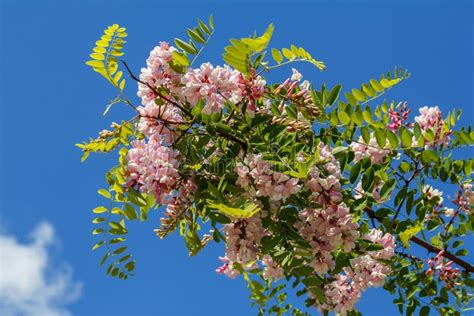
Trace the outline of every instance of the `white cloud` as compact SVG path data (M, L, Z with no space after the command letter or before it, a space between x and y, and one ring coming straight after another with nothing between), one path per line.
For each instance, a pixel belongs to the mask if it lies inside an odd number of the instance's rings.
M65 306L77 300L81 294L82 283L72 280L72 269L69 265L52 262L50 247L56 239L53 226L46 222L41 222L30 234L31 242L26 244L20 242L13 236L0 232L0 315L9 316L25 315L38 316L62 316L71 314Z

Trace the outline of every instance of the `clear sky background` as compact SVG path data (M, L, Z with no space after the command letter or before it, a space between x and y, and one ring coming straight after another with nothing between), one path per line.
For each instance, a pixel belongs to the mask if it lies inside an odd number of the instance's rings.
M306 66L298 66L305 77L315 83L342 84L347 91L399 65L409 69L413 76L387 94L387 100L408 101L413 110L425 105L438 105L446 112L453 107L464 109L462 125L474 122L473 97L473 6L471 1L382 1L330 2L264 1L243 2L231 1L196 2L122 1L0 1L0 213L0 260L0 311L17 315L20 309L26 314L42 311L50 315L70 312L75 315L252 315L244 282L239 279L233 281L215 274L214 270L219 264L217 257L223 253L223 244L211 246L196 257L189 258L181 238L176 234L165 240L159 240L152 231L158 224L159 212L152 213L148 222L130 225L129 244L137 261L136 276L124 282L108 277L98 265L101 255L90 250L95 241L91 234L91 209L103 202L95 192L105 184L104 174L115 162L115 157L91 156L85 165L80 163L81 152L73 145L108 127L111 121L132 116L127 108L115 108L109 117L101 117L105 104L116 95L113 88L84 64L96 40L106 26L116 22L128 28L129 35L125 58L136 73L143 66L150 50L160 41L171 41L175 37L185 37L185 28L195 25L196 18L206 19L211 13L215 16L216 34L200 60L219 64L228 38L248 36L255 30L261 33L271 21L276 27L271 47L286 47L293 43L304 47L318 59L325 61L328 67L323 73ZM389 294L378 288L365 293L357 306L367 315L396 315L397 311ZM5 291L9 283L22 300L13 304ZM271 76L270 80L281 80L290 75L291 66ZM135 99L136 87L130 80L126 91ZM30 274L19 272L22 264L30 265ZM472 157L472 150L463 152ZM16 279L8 281L7 275Z

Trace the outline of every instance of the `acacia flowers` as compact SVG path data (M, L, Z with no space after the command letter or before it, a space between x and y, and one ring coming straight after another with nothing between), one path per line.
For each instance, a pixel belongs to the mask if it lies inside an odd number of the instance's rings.
M474 144L474 134L470 128L453 130L458 117L453 110L444 120L438 107L423 107L413 121L406 103L384 102L375 104L377 98L410 75L398 69L341 94L342 85L310 84L296 69L280 82L269 82L268 72L296 61L309 63L321 70L325 67L300 46L267 50L274 29L272 25L260 36L232 40L225 49L223 65L196 64L214 29L211 18L208 25L200 20L197 27L188 29L189 40L174 39L175 47L163 41L153 48L138 78L124 61L125 68L138 84L139 107L125 97L123 71L118 71L125 30L117 25L107 29L95 48L88 64L120 91L113 104L124 102L136 112L89 142L78 145L84 152L84 160L90 152L119 152L119 163L106 174L108 187L98 190L101 196L110 200L107 207L97 207L94 234L103 237L93 248L107 249L101 264L108 262L107 274L124 279L134 274L135 262L125 243L127 221L161 217L157 235L163 238L174 232L182 237L190 255L194 256L212 241L225 243L225 253L216 272L234 278L242 275L261 314L274 312L280 315L305 315L302 311L284 302L290 283L308 307L350 316L358 315L355 304L368 288L382 286L391 293L399 293L398 305L413 311L428 301L436 301L436 308L452 315L455 311L451 304L469 304L467 285L473 283L469 275L474 269L465 259L466 249L462 249L462 237L473 231L472 216L474 197L471 182L473 159L457 159L453 149ZM431 186L432 180L452 183L458 190L450 208L443 204L443 193ZM439 254L428 261L423 251L411 252L410 243ZM440 291L435 282L450 284ZM450 196L447 185L442 187L446 197ZM429 262L428 273L423 269L423 262ZM437 277L426 282L426 274Z

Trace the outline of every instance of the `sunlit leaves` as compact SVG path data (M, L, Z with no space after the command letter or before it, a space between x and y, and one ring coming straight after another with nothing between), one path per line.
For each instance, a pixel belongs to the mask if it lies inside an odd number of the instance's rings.
M402 80L407 78L411 75L409 73L401 68L396 68L393 73L388 72L387 74L381 76L380 80L371 79L369 83L365 83L358 89L352 89L351 93L347 92L346 91L345 96L349 104L354 105L367 102L379 96L389 89L398 84Z
M223 203L217 203L212 201L208 201L207 205L211 208L223 213L224 214L230 216L234 218L248 218L252 216L257 213L260 209L259 206L253 203L246 203L241 206L243 207L234 207L226 205Z
M298 47L294 45L291 45L290 48L284 48L280 50L273 48L271 52L273 58L277 64L281 64L285 60L288 62L304 61L312 64L320 70L324 70L326 67L324 63L313 58L310 53L309 53L302 47Z
M270 24L264 34L258 37L235 39L230 39L231 45L226 47L223 56L225 62L246 75L249 72L251 65L252 58L258 53L264 50L268 45L272 36L274 28L273 24Z
M85 63L90 66L97 72L107 79L110 83L120 90L122 91L125 86L125 79L122 79L123 72L117 70L119 69L117 57L120 57L124 55L123 50L123 45L127 42L123 39L128 36L124 27L121 27L117 24L113 24L104 30L104 35L96 43L96 45L93 49L93 53L90 54L91 59Z
M182 73L185 71L188 66L192 65L199 55L202 50L207 44L210 38L214 32L214 24L212 15L211 15L207 24L200 20L198 20L198 26L193 28L189 28L185 31L189 37L187 41L179 38L175 38L174 42L176 46L179 50L172 53L173 59L171 63L171 67L176 71ZM194 56L192 60L190 60L189 56ZM198 49L199 45L202 47Z
M414 222L413 225L409 227L405 230L401 232L400 231L399 238L400 240L405 247L405 248L409 248L410 247L409 240L418 233L423 230L424 226L422 222Z

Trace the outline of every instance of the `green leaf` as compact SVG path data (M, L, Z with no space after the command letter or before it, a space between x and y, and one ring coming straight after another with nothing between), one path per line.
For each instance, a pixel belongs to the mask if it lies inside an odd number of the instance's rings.
M111 197L111 195L109 191L105 189L99 189L98 191L98 195L99 194L108 199L112 198Z
M408 249L410 248L409 241L410 239L418 233L423 230L424 226L422 222L415 222L414 224L399 234L399 238L403 245Z
M341 123L348 126L351 121L349 115L343 111L338 111L337 115Z
M396 180L392 178L393 179L390 179L386 182L384 184L381 189L380 194L381 199L385 200L393 190L395 188L396 184Z
M360 161L355 164L354 165L351 169L350 174L350 181L351 183L355 183L360 173L362 165L362 164Z
M274 60L279 64L283 61L283 57L281 53L278 49L274 48L272 48L271 53Z
M327 103L329 105L330 105L334 104L337 99L338 99L340 92L342 88L342 85L338 84L331 90L328 96Z
M95 208L94 207L93 212L98 214L102 213L107 212L108 209L107 208L103 206L100 206Z
M383 131L379 130L380 129L375 129L374 132L377 143L381 148L384 148L386 143L386 138Z
M236 218L247 218L251 217L255 214L260 211L260 207L256 204L252 203L246 203L243 208L239 208L228 206L222 203L215 203L214 201L208 200L207 199L207 203L208 207L215 209L225 214L226 215Z
M201 44L204 44L206 41L206 39L199 33L191 29L187 29L187 33L191 38L192 39L197 42Z
M428 306L424 306L420 309L419 314L419 316L429 316L430 312L430 307Z
M367 126L362 126L361 129L361 134L365 143L368 144L370 141L370 137L371 139L370 135L369 130Z
M398 148L399 144L399 141L397 135L391 131L387 130L386 133L386 135L389 141L390 145L394 148Z
M362 188L363 188L365 192L371 192L373 188L374 184L374 179L375 173L373 168L371 167L369 167L366 171L362 178Z
M92 250L96 250L97 249L105 243L105 241L101 241L99 242L92 247Z
M196 55L198 52L193 46L189 44L178 38L175 38L174 41L177 47L186 52L192 55Z

